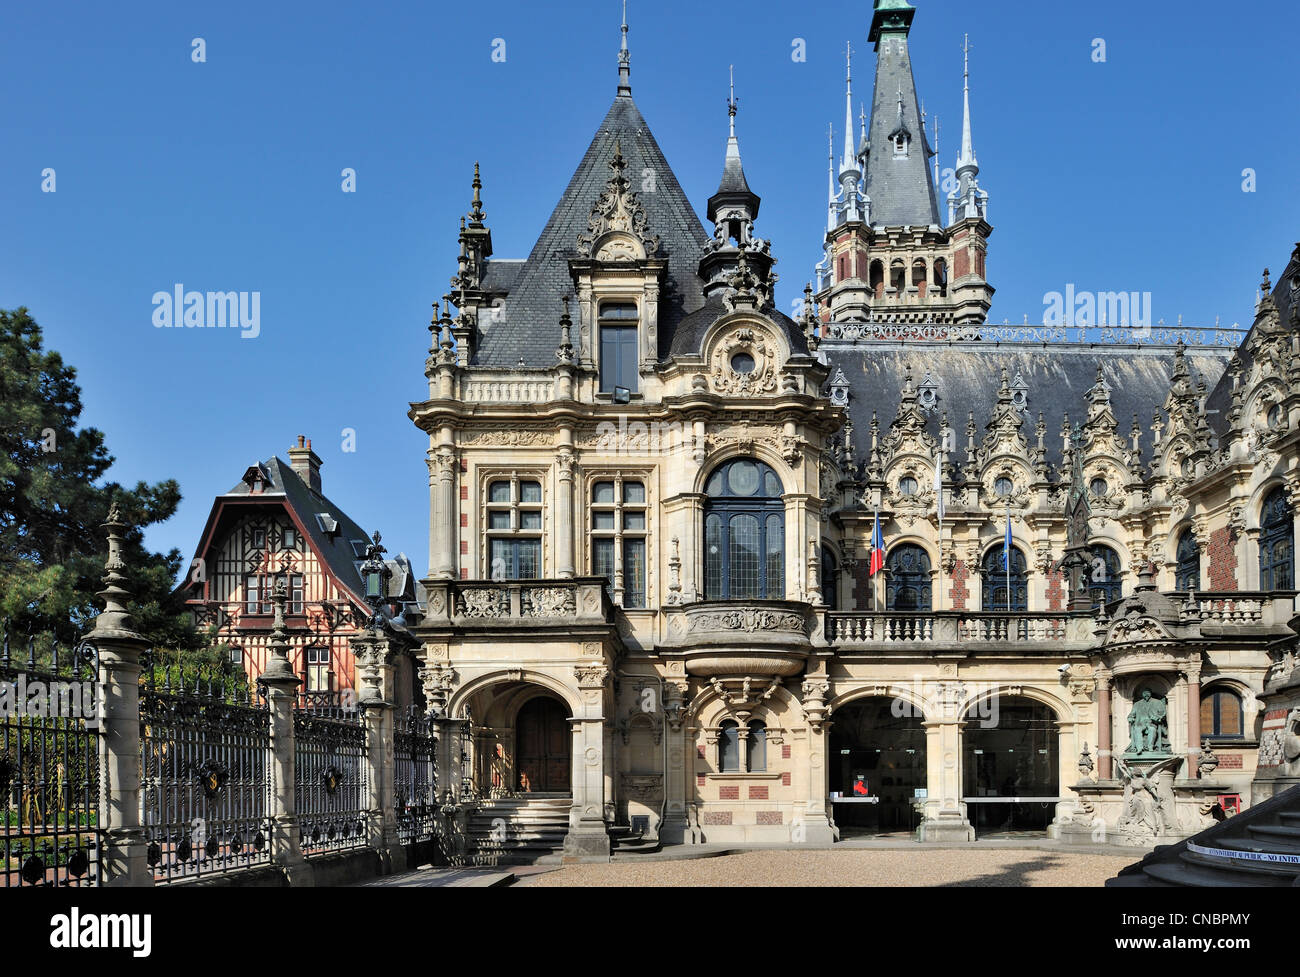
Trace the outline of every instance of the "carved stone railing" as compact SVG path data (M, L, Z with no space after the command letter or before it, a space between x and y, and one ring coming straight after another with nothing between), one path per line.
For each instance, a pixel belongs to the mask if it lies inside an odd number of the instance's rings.
M951 611L926 613L906 612L833 612L825 612L824 634L828 643L838 648L883 647L898 645L928 645L947 647L1026 645L1084 646L1092 642L1092 617L1089 613L1045 612L994 613Z
M1191 595L1200 614L1202 626L1236 627L1245 625L1285 627L1296 613L1295 591L1199 591ZM1188 596L1187 592L1173 592L1168 595L1178 604L1185 604Z
M473 403L544 403L554 398L554 379L540 378L535 375L525 376L508 376L465 379L462 386L462 400Z
M612 622L614 610L606 591L606 577L554 580L473 581L431 580L422 581L428 596L426 613L421 626L455 625L459 627L491 627L501 625L533 627L566 626L573 623Z
M807 603L789 601L739 600L701 602L665 610L664 635L660 646L667 654L680 653L690 674L708 676L737 674L787 676L800 672L810 650L820 621Z

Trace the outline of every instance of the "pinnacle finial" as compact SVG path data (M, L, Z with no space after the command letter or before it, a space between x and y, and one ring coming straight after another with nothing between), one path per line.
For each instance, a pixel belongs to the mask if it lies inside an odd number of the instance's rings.
M474 167L474 176L472 181L473 195L470 216L470 223L475 226L481 226L485 215L482 209L481 193L482 185L479 163L477 160Z
M626 0L624 0L621 28L621 45L618 58L619 65L618 70L619 78L618 95L631 96L630 79L630 53L628 47L628 30Z
M735 118L737 113L738 105L735 95L734 72L734 65L729 66L730 92L728 103L728 112L730 123L730 138L734 140L736 135L735 130Z

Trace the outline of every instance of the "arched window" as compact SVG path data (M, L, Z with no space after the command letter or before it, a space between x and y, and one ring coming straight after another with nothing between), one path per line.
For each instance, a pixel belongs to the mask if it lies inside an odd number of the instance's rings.
M829 545L823 542L821 546L821 588L824 603L829 610L838 610L838 570L836 558Z
M928 554L923 548L915 544L901 544L889 552L886 562L888 572L887 609L902 611L930 611L932 607L931 565Z
M1121 598L1121 571L1119 556L1111 547L1096 545L1091 548L1091 562L1088 587L1093 605L1102 605Z
M899 293L904 291L906 284L906 269L902 259L897 259L891 262L890 277L890 285L892 289Z
M1261 514L1261 532L1259 545L1260 579L1260 590L1291 590L1294 585L1294 548L1292 512L1283 490L1279 487L1273 490L1264 501Z
M705 597L710 600L765 599L784 599L784 506L780 479L771 467L756 460L740 458L725 463L713 472L706 484L705 527Z
M1193 591L1200 589L1200 553L1199 546L1191 529L1187 527L1179 537L1176 548L1176 573L1175 590Z
M926 262L922 259L918 259L913 262L912 271L912 279L911 283L913 287L918 289L921 294L925 294L927 274Z
M982 610L987 611L1028 611L1027 600L1028 581L1025 557L1018 547L1013 546L1010 553L1010 570L1003 564L1003 544L999 543L986 552L982 561Z
M1245 734L1242 700L1236 692L1223 687L1218 687L1203 693L1200 707L1200 726L1202 736L1220 738L1244 738Z
M870 286L877 300L883 296L885 275L883 263L879 260L873 260L870 265Z
M749 734L748 746L749 772L766 772L766 725L761 721L751 721L748 725Z
M721 724L718 740L718 768L720 772L740 772L739 751L738 724L731 720L726 720Z
M947 277L947 269L945 260L940 258L935 260L933 267L933 284L941 298L946 295Z

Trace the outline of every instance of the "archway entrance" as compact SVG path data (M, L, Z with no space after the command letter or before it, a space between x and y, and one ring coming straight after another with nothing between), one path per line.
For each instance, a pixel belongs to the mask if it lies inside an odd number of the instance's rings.
M1059 732L1052 708L1025 697L994 696L970 707L963 730L964 796L969 819L979 837L1002 834L1037 834L1045 831L1054 818L1059 791Z
M571 738L567 710L559 701L549 696L542 695L532 698L521 707L516 718L516 782L513 788L522 793L568 793L570 789Z
M836 710L831 730L828 772L835 821L843 835L909 833L917 828L921 819L915 803L923 798L927 783L926 760L926 738L921 711L902 701L881 697L852 702Z

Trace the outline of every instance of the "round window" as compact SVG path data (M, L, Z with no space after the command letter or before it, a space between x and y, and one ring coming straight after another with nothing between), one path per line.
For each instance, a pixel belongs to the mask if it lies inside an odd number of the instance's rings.
M905 476L899 480L899 490L902 495L907 496L912 496L916 494L918 489L918 482L916 478L909 476Z
M994 491L997 496L1004 497L1008 495L1012 492L1013 486L1011 479L1004 477L998 477L994 483Z
M1106 495L1109 487L1105 478L1099 476L1093 478L1090 483L1090 488L1092 495L1100 497Z
M729 474L730 485L734 494L741 496L751 496L757 491L759 483L759 469L754 463L746 461L738 461L731 466Z
M730 362L732 368L736 373L744 375L750 374L754 372L756 365L754 357L749 352L737 352L732 357Z

